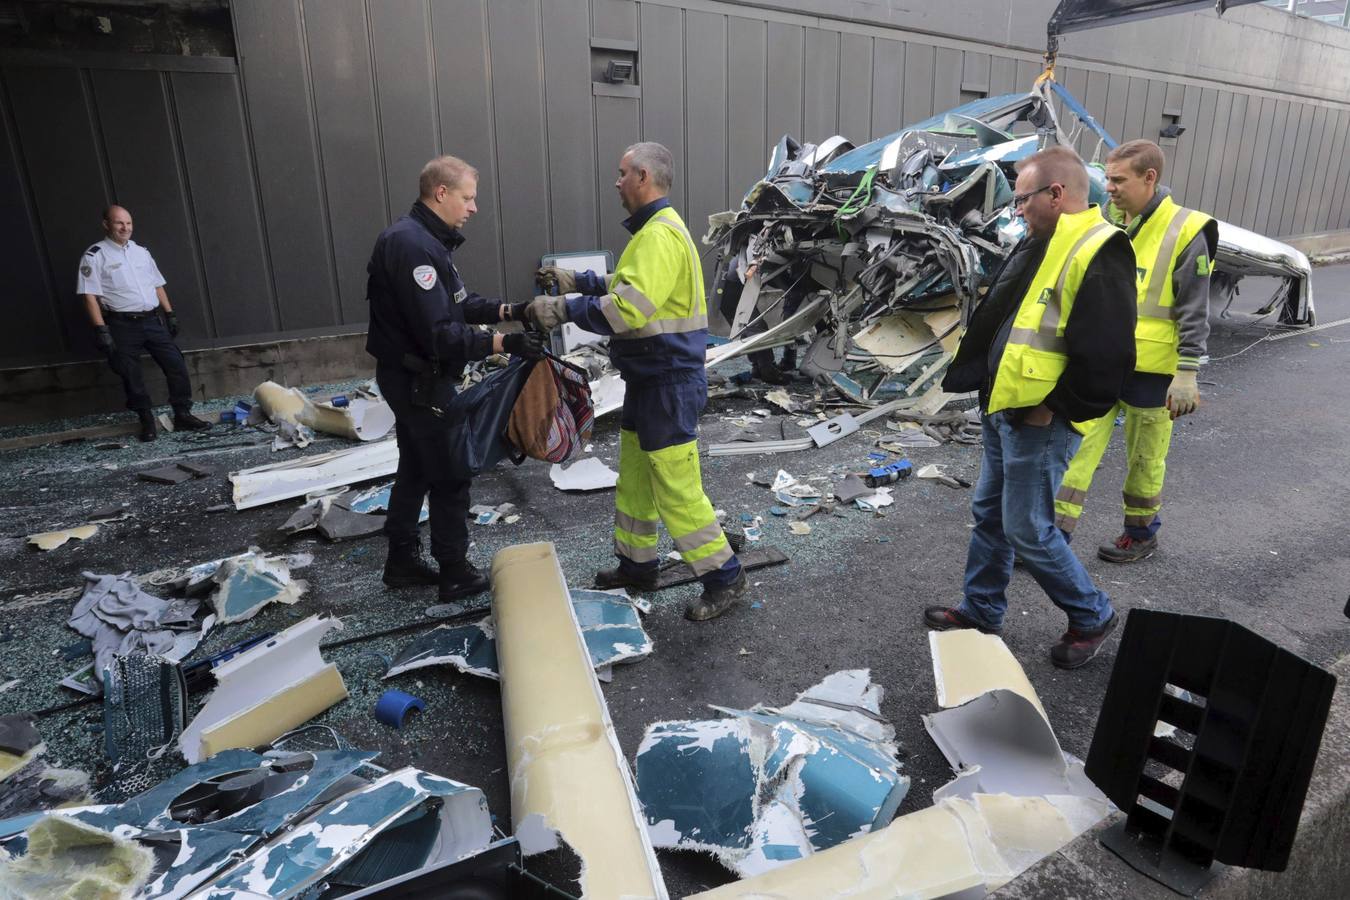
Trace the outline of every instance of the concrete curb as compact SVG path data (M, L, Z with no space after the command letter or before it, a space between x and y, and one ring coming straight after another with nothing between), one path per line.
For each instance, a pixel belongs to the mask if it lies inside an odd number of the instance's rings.
M1337 231L1299 235L1284 239L1284 242L1304 253L1316 265L1329 265L1344 261L1350 257L1350 230Z
M1225 869L1201 892L1200 897L1228 900L1262 900L1269 898L1308 900L1337 900L1345 896L1350 878L1350 768L1350 655L1330 667L1338 682L1287 872L1278 873L1231 867ZM1116 815L1042 861L996 893L999 897L1031 900L1089 900L1093 898L1136 898L1140 900L1174 900L1178 895L1132 869L1099 842L1097 834L1124 816Z

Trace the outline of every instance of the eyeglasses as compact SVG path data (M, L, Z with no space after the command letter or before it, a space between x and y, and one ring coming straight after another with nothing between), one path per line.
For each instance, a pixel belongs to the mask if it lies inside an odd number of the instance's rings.
M1055 182L1043 186L1025 194L1019 195L1015 195L1012 202L1014 209L1020 208L1033 197L1043 192L1050 190L1056 186Z

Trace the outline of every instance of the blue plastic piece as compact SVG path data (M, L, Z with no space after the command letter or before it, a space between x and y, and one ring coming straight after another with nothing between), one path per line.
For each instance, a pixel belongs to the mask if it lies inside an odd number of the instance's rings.
M330 402L332 406L340 408L348 406L349 402L348 398L344 395L333 396Z
M401 729L408 714L414 711L420 713L425 709L425 702L421 699L396 689L390 689L383 693L375 705L375 717L381 723L397 729Z

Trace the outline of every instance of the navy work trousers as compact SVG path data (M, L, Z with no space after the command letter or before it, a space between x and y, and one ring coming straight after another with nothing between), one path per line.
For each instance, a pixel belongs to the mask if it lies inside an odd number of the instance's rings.
M142 352L148 352L163 372L167 381L170 404L176 414L189 413L192 405L191 386L188 372L183 356L158 314L136 319L130 319L111 315L105 316L105 322L116 346L108 358L110 366L122 381L126 396L126 408L138 412L149 412L152 406L151 399L145 384L140 359Z

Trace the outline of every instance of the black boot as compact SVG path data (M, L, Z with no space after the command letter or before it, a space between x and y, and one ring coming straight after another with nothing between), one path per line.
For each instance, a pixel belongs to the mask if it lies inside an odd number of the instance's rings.
M790 345L784 349L779 366L788 378L797 368L797 350L795 345Z
M735 580L730 584L722 587L705 587L702 595L688 602L685 613L686 618L693 621L703 621L718 617L727 611L737 599L744 595L748 589L748 579L743 568Z
M423 558L419 547L396 548L391 546L384 570L383 581L388 587L398 588L440 584L440 572Z
M143 442L150 442L156 440L157 436L157 429L155 419L153 413L148 410L142 410L137 412L140 425L138 436L139 440Z
M173 418L174 429L178 431L192 431L208 429L212 427L210 423L196 417L189 412L185 411L181 412L175 411Z
M655 591L658 582L659 572L656 568L636 574L620 566L613 569L601 570L596 574L594 585L597 590L610 590L620 588L631 588L641 591Z
M769 385L782 386L787 385L790 380L777 365L774 361L772 349L768 351L759 351L749 354L752 362L752 373L756 379Z
M490 578L466 560L454 566L442 566L437 599L444 604L482 593L490 588Z

